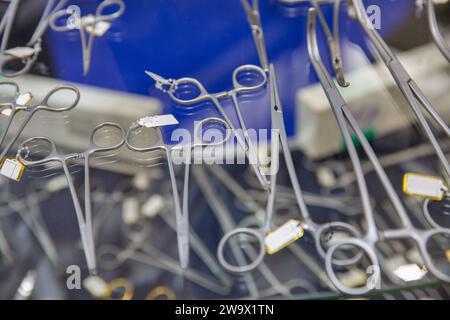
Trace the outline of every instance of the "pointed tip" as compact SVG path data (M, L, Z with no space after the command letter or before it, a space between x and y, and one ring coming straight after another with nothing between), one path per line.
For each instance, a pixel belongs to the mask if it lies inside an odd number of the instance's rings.
M158 75L157 74L147 70L145 70L145 74L152 78L154 81L159 82L164 82L165 80L164 78Z

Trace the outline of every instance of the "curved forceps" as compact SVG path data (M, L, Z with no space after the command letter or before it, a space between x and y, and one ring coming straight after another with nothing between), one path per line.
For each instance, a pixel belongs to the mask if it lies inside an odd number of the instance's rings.
M320 58L315 28L316 14L314 9L310 9L308 16L308 48L310 56L338 123L347 145L348 151L356 174L361 197L363 204L365 217L367 225L367 231L364 236L344 239L331 246L326 253L325 263L328 276L337 289L346 294L353 295L363 295L374 289L369 287L349 288L342 284L337 277L334 269L333 254L342 247L355 247L361 250L360 253L365 252L371 261L371 265L379 267L380 263L376 254L376 244L380 241L395 239L411 239L415 241L424 260L430 272L443 281L450 282L450 277L436 268L427 249L427 243L433 236L440 235L450 237L450 229L438 228L427 230L416 229L412 223L402 203L377 157L342 97L323 64ZM368 200L368 190L365 181L360 161L348 130L347 123L353 129L370 161L371 161L380 180L401 221L401 228L382 231L377 229L373 211Z
M242 65L235 69L233 73L233 89L227 92L222 92L213 94L209 93L199 81L193 78L186 77L175 80L171 79L167 79L146 70L146 74L156 81L156 88L168 93L172 100L176 103L182 105L188 105L198 103L205 101L211 101L234 134L238 143L244 152L250 164L262 187L266 190L268 187L268 181L262 172L256 151L248 134L248 131L240 109L238 98L238 94L248 93L260 90L267 84L267 75L262 69L254 65ZM244 139L242 139L235 127L221 105L220 100L228 98L232 98L233 106L238 116L239 123L244 135ZM176 95L176 91L180 86L193 87L197 89L198 95L192 98L184 98ZM260 79L258 83L254 84L250 84L242 83L239 79L239 75L245 72L256 74Z
M90 69L93 44L95 36L103 35L110 27L112 21L122 16L125 11L125 3L121 0L103 0L98 6L94 15L88 15L81 18L77 12L76 14L77 23L75 26L69 22L74 16L74 12L68 9L60 10L54 13L50 19L50 25L51 29L57 32L66 32L75 29L79 29L82 48L83 70L83 74L87 75ZM108 14L103 14L106 10L117 5L117 10ZM66 18L64 25L59 25L55 22L62 18ZM96 28L101 22L103 24L102 29L98 34Z
M257 51L261 66L266 72L269 70L269 64L267 54L263 29L260 16L259 9L259 0L252 0L252 4L251 6L248 0L240 0L246 14L248 22L251 28L254 41Z
M80 153L75 153L64 155L57 152L55 144L51 139L44 137L37 137L26 140L22 145L20 150L28 152L24 157L23 152L19 152L19 158L21 162L28 166L41 165L53 162L59 162L63 169L65 175L67 179L69 188L77 217L83 247L87 263L89 270L92 274L96 273L95 247L93 238L92 223L92 213L90 191L90 172L89 161L91 156L96 153L115 150L121 147L125 141L125 132L120 126L114 123L107 122L99 125L94 128L91 137L90 144L84 152ZM68 166L68 162L72 160L78 160L84 158L85 200L85 211L84 215ZM96 133L105 128L110 128L113 130L120 130L121 134L120 140L109 145L97 145L95 138ZM36 160L29 160L25 159L33 152L29 148L39 141L47 143L50 148L48 155L42 159Z
M267 234L271 229L271 225L275 199L279 151L279 147L280 141L283 152L289 177L295 193L297 205L299 206L300 224L304 230L311 232L314 238L316 248L320 255L325 259L326 254L322 246L322 242L323 234L332 229L342 229L347 231L354 235L358 236L359 232L356 228L349 224L341 222L332 222L320 225L314 223L307 208L297 176L291 153L290 152L284 122L281 103L274 66L271 64L269 70L269 75L271 102L272 138L271 139L271 174L269 198L266 207L263 227L259 229L247 228L238 228L231 231L224 235L219 244L218 251L218 258L224 268L230 271L239 273L248 272L254 269L263 261L265 254L265 238ZM253 261L246 265L236 266L232 265L225 260L224 255L225 244L235 235L244 234L254 236L259 243L259 252ZM361 254L357 254L353 257L348 259L335 259L334 263L338 265L346 265L354 263L361 258Z
M28 114L21 124L13 137L9 141L5 148L0 152L0 161L4 159L4 158L12 148L14 144L36 112L42 111L57 112L63 112L71 110L78 104L80 97L80 92L76 87L68 85L59 86L49 91L41 102L33 106L28 106L25 104L20 104L17 99L21 96L19 86L13 82L0 82L0 88L3 86L9 86L14 88L14 96L9 97L7 101L0 101L0 109L10 109L10 113L9 118L0 137L0 148L3 144L7 134L16 114L21 111L28 112ZM64 90L75 93L75 98L70 105L61 107L51 107L50 102L51 98L56 94L60 94Z
M438 48L449 63L450 63L450 49L439 30L439 27L437 21L433 0L427 0L427 14L429 26L433 39Z
M405 69L394 53L384 41L376 30L372 26L368 17L364 6L362 0L352 0L352 4L356 12L358 20L379 54L392 75L405 98L408 102L417 119L425 134L430 142L442 165L446 174L447 180L450 176L450 166L444 153L430 127L425 116L420 107L421 106L426 110L429 115L442 129L449 138L450 136L450 129L434 108L431 103Z
M42 50L41 44L43 35L47 29L50 17L53 13L61 9L66 4L68 0L48 0L40 20L30 39L24 47L18 47L6 50L2 54L0 65L0 69L2 74L7 77L15 77L27 73L31 68L38 57L39 54ZM20 70L9 72L5 69L7 65L15 61L22 61L23 66Z

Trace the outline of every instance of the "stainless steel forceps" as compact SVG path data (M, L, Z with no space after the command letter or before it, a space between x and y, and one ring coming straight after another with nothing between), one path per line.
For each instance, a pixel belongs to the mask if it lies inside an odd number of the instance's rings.
M434 4L433 0L426 0L427 2L427 15L429 27L434 41L438 48L449 63L450 63L450 49L444 38L442 34L440 33L435 11Z
M98 6L94 16L92 14L81 17L79 12L70 10L70 8L60 10L53 13L50 19L50 25L51 29L57 32L65 32L75 29L79 30L82 48L83 70L83 74L87 75L90 69L93 45L95 36L96 37L102 36L110 29L112 21L122 16L125 11L125 3L121 0L103 0ZM63 18L67 18L62 25L58 25L57 21ZM107 14L103 12L110 10L111 6L117 9L110 13ZM76 19L75 23L71 23L74 17Z
M372 25L368 17L364 6L362 0L352 0L352 4L356 12L357 18L360 24L371 41L395 80L404 97L408 102L426 136L432 145L446 174L446 179L450 179L450 166L445 155L434 134L429 124L425 115L421 109L421 105L425 109L428 114L442 129L449 138L450 136L450 129L434 108L431 103L405 69L399 60Z
M244 152L251 166L261 185L264 189L268 189L268 180L262 172L260 162L255 148L248 133L247 127L241 113L238 96L242 94L254 92L262 89L267 84L267 76L265 71L259 67L254 65L242 65L235 69L232 76L233 82L233 88L228 91L216 93L209 93L206 89L197 79L186 77L178 79L166 79L152 72L146 71L147 75L156 81L156 88L168 93L171 99L176 103L180 105L190 105L206 101L211 101L216 109L225 121L236 138L236 141ZM243 132L244 138L242 138L238 131L226 113L219 100L232 99L234 109L238 117L239 123ZM195 88L195 97L179 94L185 88Z
M97 153L115 150L121 147L125 142L125 132L118 124L106 122L95 127L91 135L90 144L84 152L80 153L62 154L57 151L55 143L50 139L43 137L37 137L26 140L20 149L19 156L21 162L28 166L35 165L41 165L58 161L61 165L68 182L69 189L75 210L79 227L82 243L90 273L95 275L96 271L95 246L93 237L92 222L92 216L90 178L90 168L89 163L92 156ZM85 210L84 214L69 170L68 163L70 161L80 160L84 159L85 199ZM119 134L116 137L114 132Z
M30 39L25 46L8 49L3 51L1 56L0 67L2 75L9 77L19 76L28 72L38 57L39 53L43 50L41 44L42 38L48 27L50 18L53 13L61 9L66 4L68 0L48 0L40 20L33 33ZM19 61L22 63L22 67L18 70L14 71L10 71L8 67L11 63L15 63ZM15 3L12 5L16 6L19 5ZM13 7L15 11L18 8ZM11 15L15 12L11 11ZM4 46L6 46L5 42Z
M450 229L440 228L440 227L424 230L415 227L375 153L327 71L321 60L317 42L316 27L316 11L310 8L308 16L308 51L319 79L330 104L346 144L357 179L359 191L363 205L363 211L367 226L367 230L363 236L339 240L327 250L325 260L326 270L330 279L337 289L344 293L352 295L363 295L376 288L368 285L356 288L349 288L337 278L333 256L336 252L342 249L351 247L360 249L359 253L365 252L369 258L371 265L379 268L380 264L376 251L376 246L378 242L389 240L410 239L416 243L420 253L429 271L439 279L450 283L450 276L441 270L433 263L433 259L428 249L431 239L440 236L450 239ZM370 203L368 189L359 157L354 143L350 134L349 127L354 131L364 151L373 165L383 187L399 218L401 226L400 228L385 230L379 230L376 224L373 210Z

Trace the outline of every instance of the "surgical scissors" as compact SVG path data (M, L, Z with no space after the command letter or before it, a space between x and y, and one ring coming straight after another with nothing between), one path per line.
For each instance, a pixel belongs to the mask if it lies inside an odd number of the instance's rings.
M90 143L86 150L81 153L62 154L57 152L56 147L54 142L48 138L42 137L37 137L29 139L24 142L19 150L19 158L26 166L41 165L53 162L60 162L68 182L69 190L71 194L77 218L83 247L87 263L89 270L92 274L96 274L95 246L93 238L92 223L92 212L90 190L90 170L89 163L91 156L97 153L115 150L121 147L125 141L125 132L120 126L114 123L107 122L96 126L91 134ZM84 159L85 207L85 211L84 215L68 166L68 161ZM115 136L114 132L119 132L119 136ZM46 144L45 147L42 143Z
M231 231L224 235L219 244L218 251L218 256L219 260L225 269L234 272L247 272L252 270L258 266L263 260L265 255L265 239L267 234L271 229L273 211L275 199L278 164L279 146L280 141L289 177L294 190L301 220L299 224L305 231L309 231L313 235L316 248L321 256L325 257L326 253L322 245L323 235L333 229L345 230L351 234L358 236L360 232L353 226L343 222L332 222L319 225L313 221L307 208L297 176L292 156L289 149L278 86L274 67L271 63L269 71L271 119L272 123L271 152L271 170L270 191L265 213L264 223L262 229L242 228L238 228ZM255 237L259 243L259 252L255 260L244 266L235 266L227 262L224 256L224 249L225 245L231 238L241 234L246 234ZM352 258L335 260L334 263L341 265L347 265L353 263L361 258L361 254L356 254Z
M213 94L209 93L201 83L196 79L187 77L175 80L173 79L166 79L152 72L146 71L146 74L156 81L156 88L168 93L172 100L176 103L182 105L189 105L206 101L211 101L234 134L238 143L244 152L263 189L267 189L268 185L268 181L262 172L256 150L253 145L240 109L238 98L239 94L246 94L260 90L267 84L267 75L261 68L253 65L243 65L238 67L234 70L232 78L233 82L233 89L223 92ZM240 135L221 105L220 100L230 98L232 98L233 106L238 116L239 123L244 135L244 140ZM196 96L183 96L184 89L195 92Z
M379 267L380 264L376 252L376 244L381 241L400 239L411 239L415 241L429 271L443 281L450 282L450 276L442 272L433 264L431 256L427 249L428 241L439 234L450 238L450 229L438 228L427 230L419 230L414 226L392 184L369 143L324 66L321 60L317 42L316 27L316 13L314 9L310 9L308 13L308 51L319 78L345 140L347 147L357 178L360 194L364 208L364 214L367 226L367 230L363 237L346 238L338 241L327 250L325 261L326 270L330 279L337 289L345 294L356 295L364 295L375 288L370 286L355 288L348 288L339 281L334 268L333 254L339 249L351 247L360 249L359 253L365 252L370 260L372 266ZM347 122L357 136L362 147L374 167L383 187L400 219L401 227L396 229L379 231L375 222L374 214L368 199L368 190L359 158L348 130Z
M428 114L442 129L446 135L450 137L450 129L444 121L435 110L431 103L405 69L399 60L372 25L368 17L364 6L362 0L352 0L352 5L356 12L357 18L360 24L374 45L376 50L379 54L395 80L398 86L411 108L424 132L434 149L446 174L446 179L450 178L450 166L441 147L438 142L436 137L433 133L420 105L425 109Z
M50 19L50 25L51 29L57 32L65 32L77 29L79 30L82 48L83 74L88 75L90 68L94 38L98 36L102 36L110 29L112 21L117 19L122 16L125 11L125 3L121 0L103 0L98 6L94 15L91 14L81 17L79 11L74 10L70 10L70 8L60 10L53 13ZM106 14L104 12L117 5L117 8L114 12ZM57 21L63 18L67 18L62 25L58 25ZM71 23L73 18L75 18L75 24Z
M42 50L41 44L43 35L46 31L48 26L50 16L55 12L61 9L67 2L67 0L48 0L40 20L30 39L24 47L17 47L3 51L0 64L1 73L7 77L15 77L24 74L30 70L33 64ZM23 63L23 67L16 71L9 72L6 67L13 62L17 61L19 60ZM10 36L7 33L7 38ZM4 31L10 31L10 27L9 30Z
M433 39L438 48L449 63L450 63L450 49L441 33L440 33L435 11L434 4L433 0L426 0L427 2L427 14L429 26Z
M57 112L62 112L71 110L78 104L80 97L80 92L76 87L68 85L59 86L49 91L42 101L32 106L27 105L32 99L31 93L25 93L21 94L19 87L15 82L0 82L0 88L5 87L9 87L15 91L5 100L0 100L0 107L1 113L9 117L0 137L0 147L2 146L11 125L17 113L24 111L28 112L28 114L21 124L13 137L9 141L5 148L0 152L0 161L3 161L4 158L12 148L18 138L36 112L42 111ZM62 92L71 92L75 94L73 102L66 106L53 105L52 97L59 96Z
M262 25L259 10L259 0L252 0L252 4L251 6L248 0L241 0L241 3L245 11L247 18L249 24L251 28L252 34L254 40L261 66L266 73L269 69L269 65L266 47L265 42L264 34Z

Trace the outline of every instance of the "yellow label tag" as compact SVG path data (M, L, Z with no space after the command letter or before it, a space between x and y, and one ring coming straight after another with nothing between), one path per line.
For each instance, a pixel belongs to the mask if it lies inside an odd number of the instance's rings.
M450 262L450 249L446 251L446 256L448 261Z
M419 174L413 173L408 173L404 175L403 182L403 192L408 195L414 196L418 196L429 199L439 201L443 200L449 190L441 179L437 177Z
M279 251L303 236L304 230L300 224L300 222L296 220L290 220L275 230L270 232L266 235L265 242L266 252L269 254L273 254Z
M25 168L25 166L20 162L16 159L8 158L3 162L1 169L0 170L0 174L8 178L16 181L20 181L21 178Z

